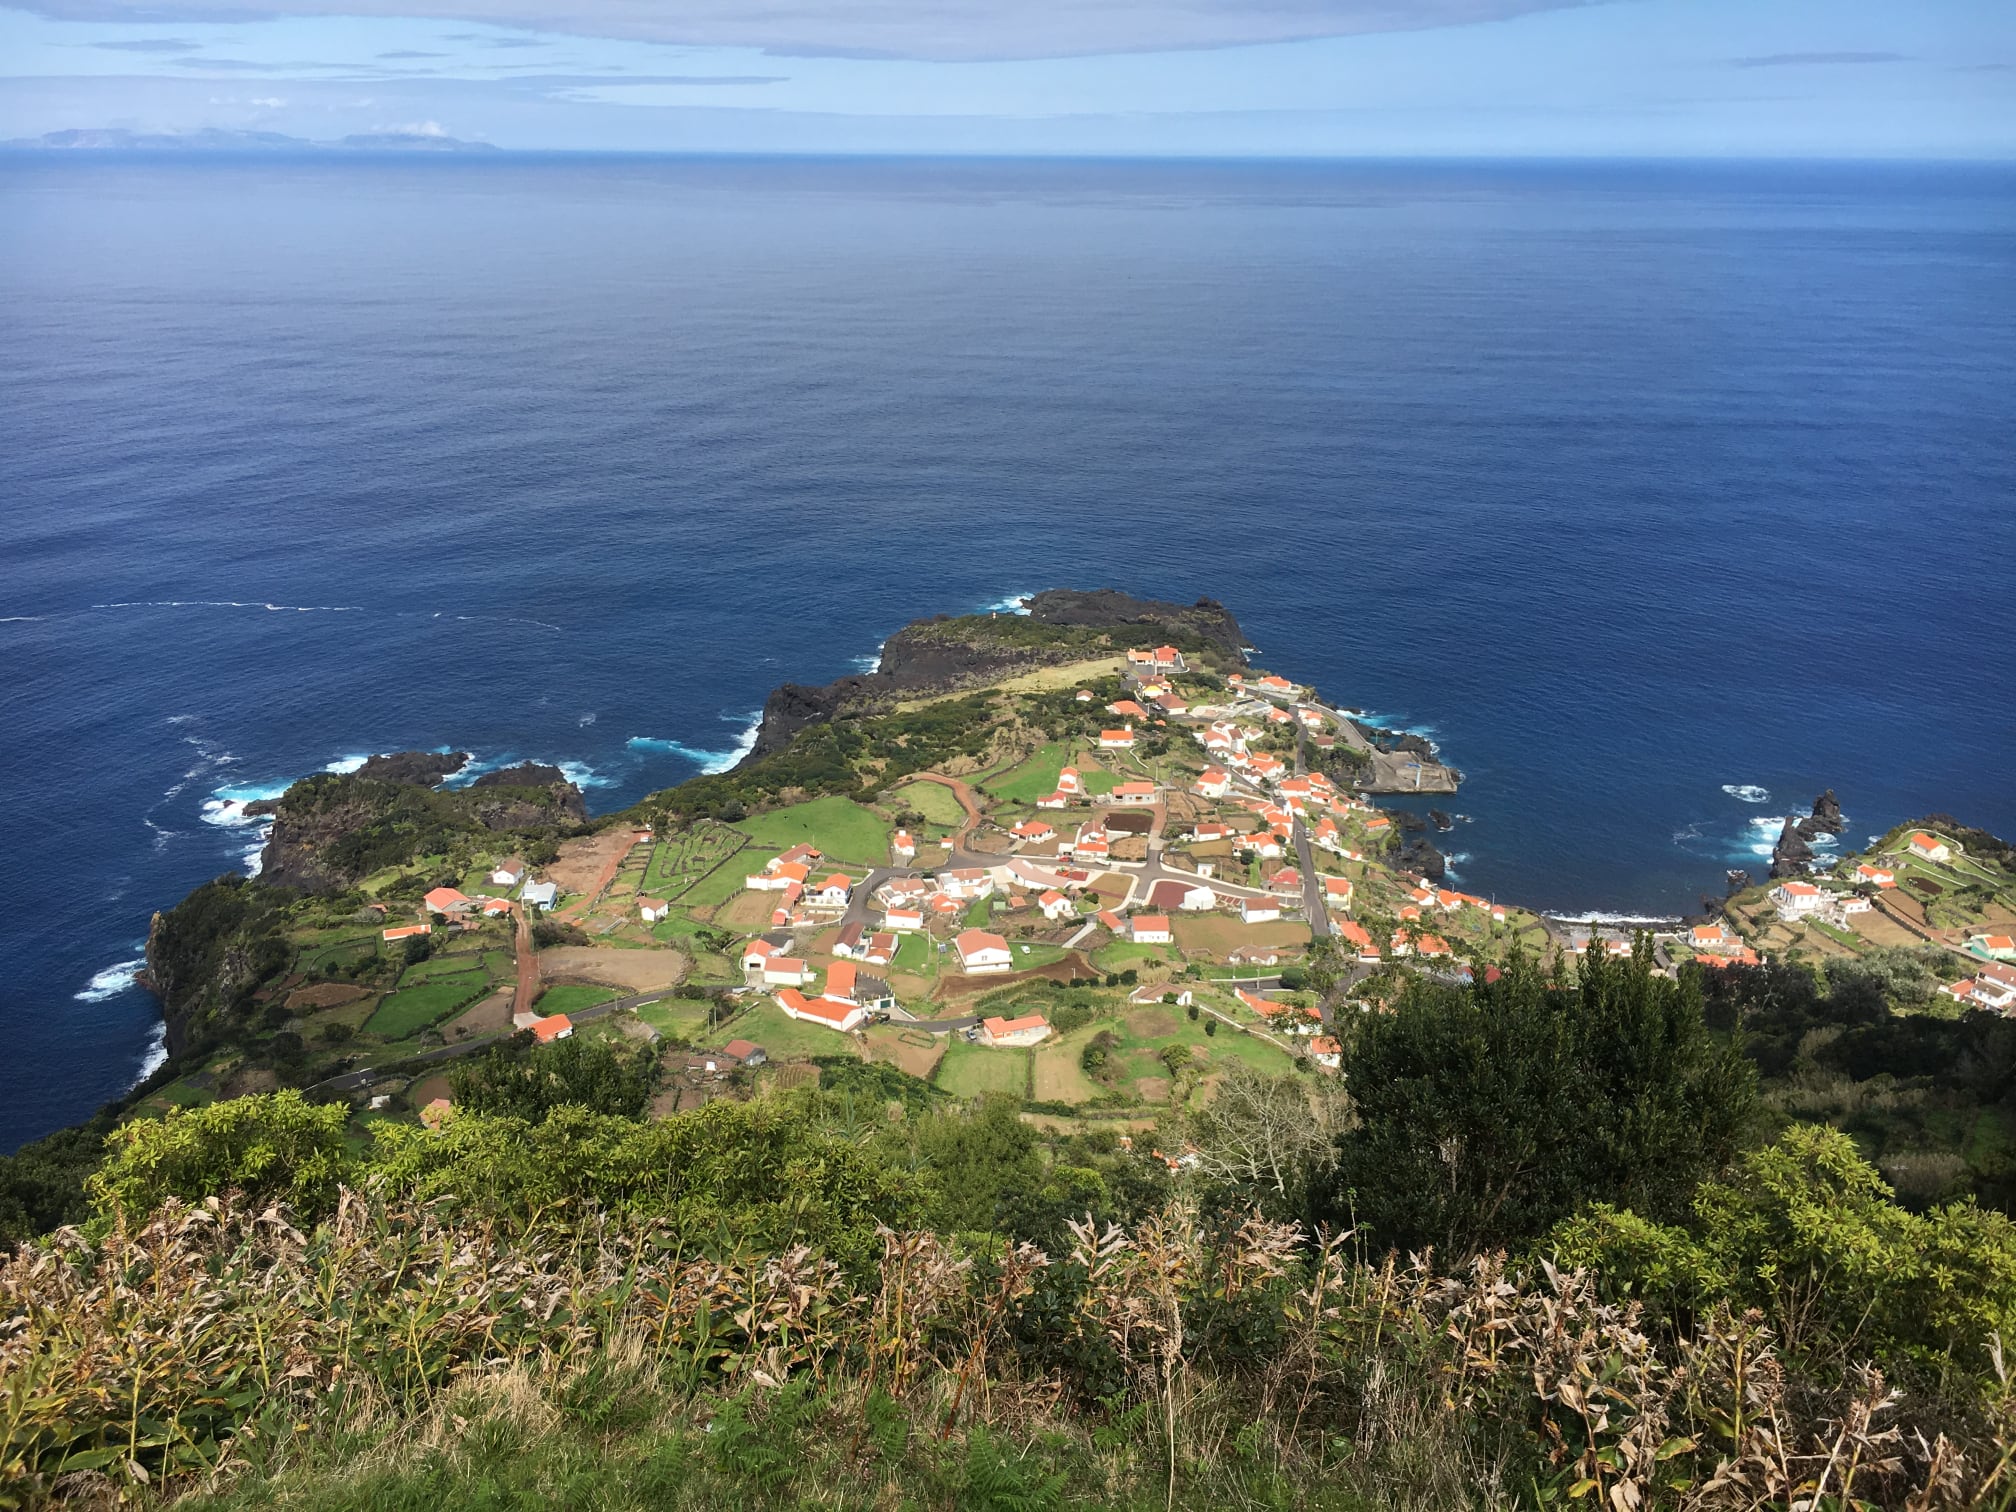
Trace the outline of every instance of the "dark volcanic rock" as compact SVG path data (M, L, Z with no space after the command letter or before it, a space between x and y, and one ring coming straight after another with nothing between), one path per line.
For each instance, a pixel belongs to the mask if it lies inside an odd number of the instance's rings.
M1044 623L1096 627L1125 624L1151 624L1194 635L1211 643L1237 663L1244 664L1245 636L1230 611L1213 599L1201 598L1189 607L1163 601L1141 600L1114 589L1093 590L1051 589L1032 596L1026 604L1030 617Z
M1411 840L1399 850L1396 864L1401 870L1416 872L1431 882L1442 882L1446 873L1446 861L1444 856L1430 840L1423 837Z
M961 639L952 616L940 615L907 624L884 642L877 672L844 677L821 687L786 683L768 695L755 742L743 763L755 761L783 749L800 730L846 713L871 711L903 698L947 693L988 686L1016 673L1083 657L1084 651L1066 646L1018 644L1009 639L988 639L985 616L966 617L974 622L971 639ZM1093 628L1147 625L1204 639L1236 664L1244 665L1243 634L1232 614L1214 601L1203 599L1190 606L1134 598L1116 590L1087 591L1054 588L1028 599L1029 617L1044 624Z
M1731 868L1726 873L1727 890L1726 895L1732 897L1753 885L1753 879L1747 870Z
M492 787L544 787L562 784L571 786L563 770L553 766L529 761L513 767L495 770L476 778L469 786L473 789Z
M1428 818L1438 831L1447 832L1453 829L1454 820L1449 814L1438 809L1429 809Z
M1773 850L1770 873L1773 878L1783 878L1804 875L1813 855L1812 849L1800 832L1798 821L1788 817Z
M440 753L426 750L371 755L355 775L366 779L434 786L461 769L471 759L468 752Z
M1833 790L1829 788L1815 800L1811 816L1802 826L1802 833L1813 834L1822 833L1838 835L1843 831L1845 822L1838 800ZM1812 826L1811 831L1807 831L1808 825Z

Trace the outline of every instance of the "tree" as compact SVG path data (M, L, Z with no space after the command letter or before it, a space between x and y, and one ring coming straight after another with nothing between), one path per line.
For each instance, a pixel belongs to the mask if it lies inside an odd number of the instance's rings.
M1754 1072L1734 1046L1707 1034L1695 972L1676 983L1654 973L1647 938L1629 961L1615 962L1591 951L1574 982L1551 985L1533 960L1516 953L1497 982L1465 988L1415 981L1390 1012L1359 1018L1345 1065L1358 1122L1338 1139L1337 1168L1314 1195L1314 1216L1341 1225L1354 1224L1379 1244L1409 1250L1433 1245L1460 1253L1530 1242L1587 1202L1608 1201L1661 1221L1685 1212L1695 1186L1729 1162L1754 1100Z
M192 1201L236 1187L258 1198L276 1198L306 1212L328 1203L351 1169L343 1138L349 1110L341 1104L314 1105L296 1091L231 1099L195 1109L172 1109L162 1120L140 1119L120 1127L106 1139L107 1157L87 1186L100 1210L122 1210L131 1217L142 1216L170 1196Z
M1271 1075L1240 1063L1224 1077L1211 1101L1187 1114L1183 1130L1186 1141L1197 1149L1199 1175L1222 1188L1235 1203L1255 1203L1271 1216L1286 1217L1301 1213L1311 1178L1331 1164L1335 1138L1346 1116L1346 1100L1332 1081L1315 1088L1293 1074Z
M641 1115L659 1081L659 1062L654 1054L576 1035L534 1048L524 1034L454 1067L448 1075L456 1104L465 1113L510 1116L541 1123L557 1106L576 1105L607 1116L634 1118Z
M409 966L424 962L431 956L432 950L431 936L426 934L414 934L406 937L402 946L402 952L404 963Z

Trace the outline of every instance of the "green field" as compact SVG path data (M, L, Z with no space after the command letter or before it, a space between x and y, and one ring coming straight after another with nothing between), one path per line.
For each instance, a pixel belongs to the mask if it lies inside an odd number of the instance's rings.
M1005 1092L1020 1096L1027 1096L1031 1051L1022 1048L992 1049L966 1042L962 1036L952 1036L933 1080L940 1089L959 1097L972 1097L991 1092Z
M1056 789L1058 774L1066 763L1067 746L1060 742L1053 742L1044 746L1028 759L984 784L987 791L1006 801L1031 804Z
M401 988L416 986L421 983L472 971L484 971L487 965L486 956L497 952L466 951L450 955L436 955L406 968L398 981Z
M490 989L491 980L486 973L468 972L431 981L390 994L382 1000L364 1027L365 1031L391 1041L404 1039L474 1001Z
M664 999L657 1002L643 1005L635 1010L637 1017L666 1037L696 1040L705 1035L707 1024L707 1004L690 1000Z
M575 1013L594 1005L612 1000L623 995L613 988L575 984L563 984L549 988L538 997L535 1010L545 1016L563 1013Z
M1099 950L1092 958L1095 965L1103 972L1116 972L1153 963L1168 964L1172 959L1172 947L1138 944L1125 940L1111 943Z
M1097 796L1103 796L1110 793L1122 779L1107 771L1081 769L1085 788L1088 793Z
M900 786L889 793L889 801L921 813L930 824L955 831L964 821L964 812L952 790L936 783L913 781Z
M704 820L684 831L672 834L654 843L638 890L647 895L677 898L700 878L741 849L748 841L727 826Z
M1012 961L1015 970L1033 969L1052 964L1063 959L1067 953L1063 947L1040 942L1011 942Z
M745 852L739 859L730 862L691 886L678 900L682 907L718 906L744 890L746 875L760 871L767 856L760 852Z
M772 1061L802 1060L815 1056L856 1055L858 1051L853 1035L787 1017L774 1001L766 999L733 1021L732 1025L717 1029L708 1037L713 1047L735 1038L746 1039L763 1046Z
M800 843L810 843L829 860L881 864L888 860L889 828L869 810L844 797L828 796L741 821L734 827L760 844L783 850Z
M930 937L922 932L900 934L898 951L888 970L921 976L932 974L938 953Z

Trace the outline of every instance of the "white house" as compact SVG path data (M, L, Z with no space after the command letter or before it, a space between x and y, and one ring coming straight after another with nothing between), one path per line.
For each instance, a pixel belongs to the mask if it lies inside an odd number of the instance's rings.
M493 885L505 887L514 887L524 880L528 870L527 865L522 859L514 857L499 863L490 873L488 880Z
M1043 809L1056 810L1068 807L1072 798L1060 789L1036 800L1036 807Z
M1230 776L1224 769L1214 766L1205 768L1193 785L1193 789L1198 795L1209 798L1223 798L1230 789Z
M990 896L996 887L988 871L977 868L965 868L938 873L936 879L938 889L949 897L969 900Z
M1337 1068L1341 1062L1341 1044L1336 1038L1328 1036L1317 1036L1309 1042L1309 1054L1318 1064L1330 1068Z
M1057 782L1057 792L1069 796L1082 796L1085 792L1082 775L1075 768L1064 767L1060 772Z
M981 1026L981 1042L989 1046L1004 1047L1033 1045L1048 1037L1052 1028L1041 1014L1012 1019L991 1017L984 1020Z
M779 954L778 948L760 937L751 940L744 945L741 958L742 967L746 971L758 970L770 959Z
M1354 894L1354 885L1350 879L1338 877L1324 877L1323 882L1326 906L1333 909L1348 910L1352 905Z
M804 960L780 955L771 955L761 962L762 979L765 986L802 986L811 982L814 973Z
M788 1017L843 1032L851 1031L868 1018L868 1010L857 1004L838 1001L825 997L808 999L793 988L786 988L776 993L776 1000Z
M1173 940L1169 919L1161 915L1141 915L1133 918L1130 922L1131 939L1138 944L1169 944Z
M1117 730L1111 729L1102 731L1098 743L1102 749L1132 749L1135 743L1135 735L1130 725Z
M915 858L917 848L915 840L908 831L899 829L892 837L891 848L892 856L899 862L907 862Z
M1826 905L1827 898L1820 888L1810 883L1795 880L1785 882L1770 891L1769 897L1781 916L1789 918L1801 917L1815 912Z
M1239 902L1240 914L1243 923L1254 924L1278 921L1281 916L1280 904L1273 899L1261 898L1241 898Z
M967 929L959 934L953 942L963 970L972 974L1006 971L1010 969L1011 959L1006 940L1001 936L977 929Z
M1919 832L1912 835L1908 847L1911 854L1919 859L1934 862L1944 862L1950 859L1951 849L1947 843L1930 834Z
M802 886L810 876L808 865L801 862L779 862L774 858L763 871L745 876L745 887L750 890L765 891L785 891L795 883Z
M1031 819L1022 821L1013 826L1011 833L1016 840L1026 843L1043 843L1056 837L1056 829L1046 821Z
M807 894L808 905L824 908L846 908L851 893L852 880L843 874L834 873L820 882Z
M640 895L637 900L642 921L648 923L661 921L669 915L670 901Z
M527 882L521 893L521 899L525 904L543 909L550 909L557 898L558 889L554 882Z
M1156 798L1156 787L1152 781L1131 781L1117 785L1110 796L1115 805L1136 806L1152 805Z
M892 907L884 911L884 924L886 929L893 932L914 932L924 929L925 915L919 910L905 907L901 908Z
M1066 895L1053 889L1042 894L1038 900L1038 905L1047 921L1059 922L1075 915L1075 907Z

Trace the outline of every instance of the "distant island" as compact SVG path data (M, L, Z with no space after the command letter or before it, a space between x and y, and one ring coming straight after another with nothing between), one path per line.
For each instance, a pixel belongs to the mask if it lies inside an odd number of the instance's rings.
M462 139L434 132L383 132L352 134L329 142L267 131L209 128L188 132L145 132L122 128L67 128L38 136L0 141L0 151L123 151L199 153L312 152L484 153L500 150L492 143Z

